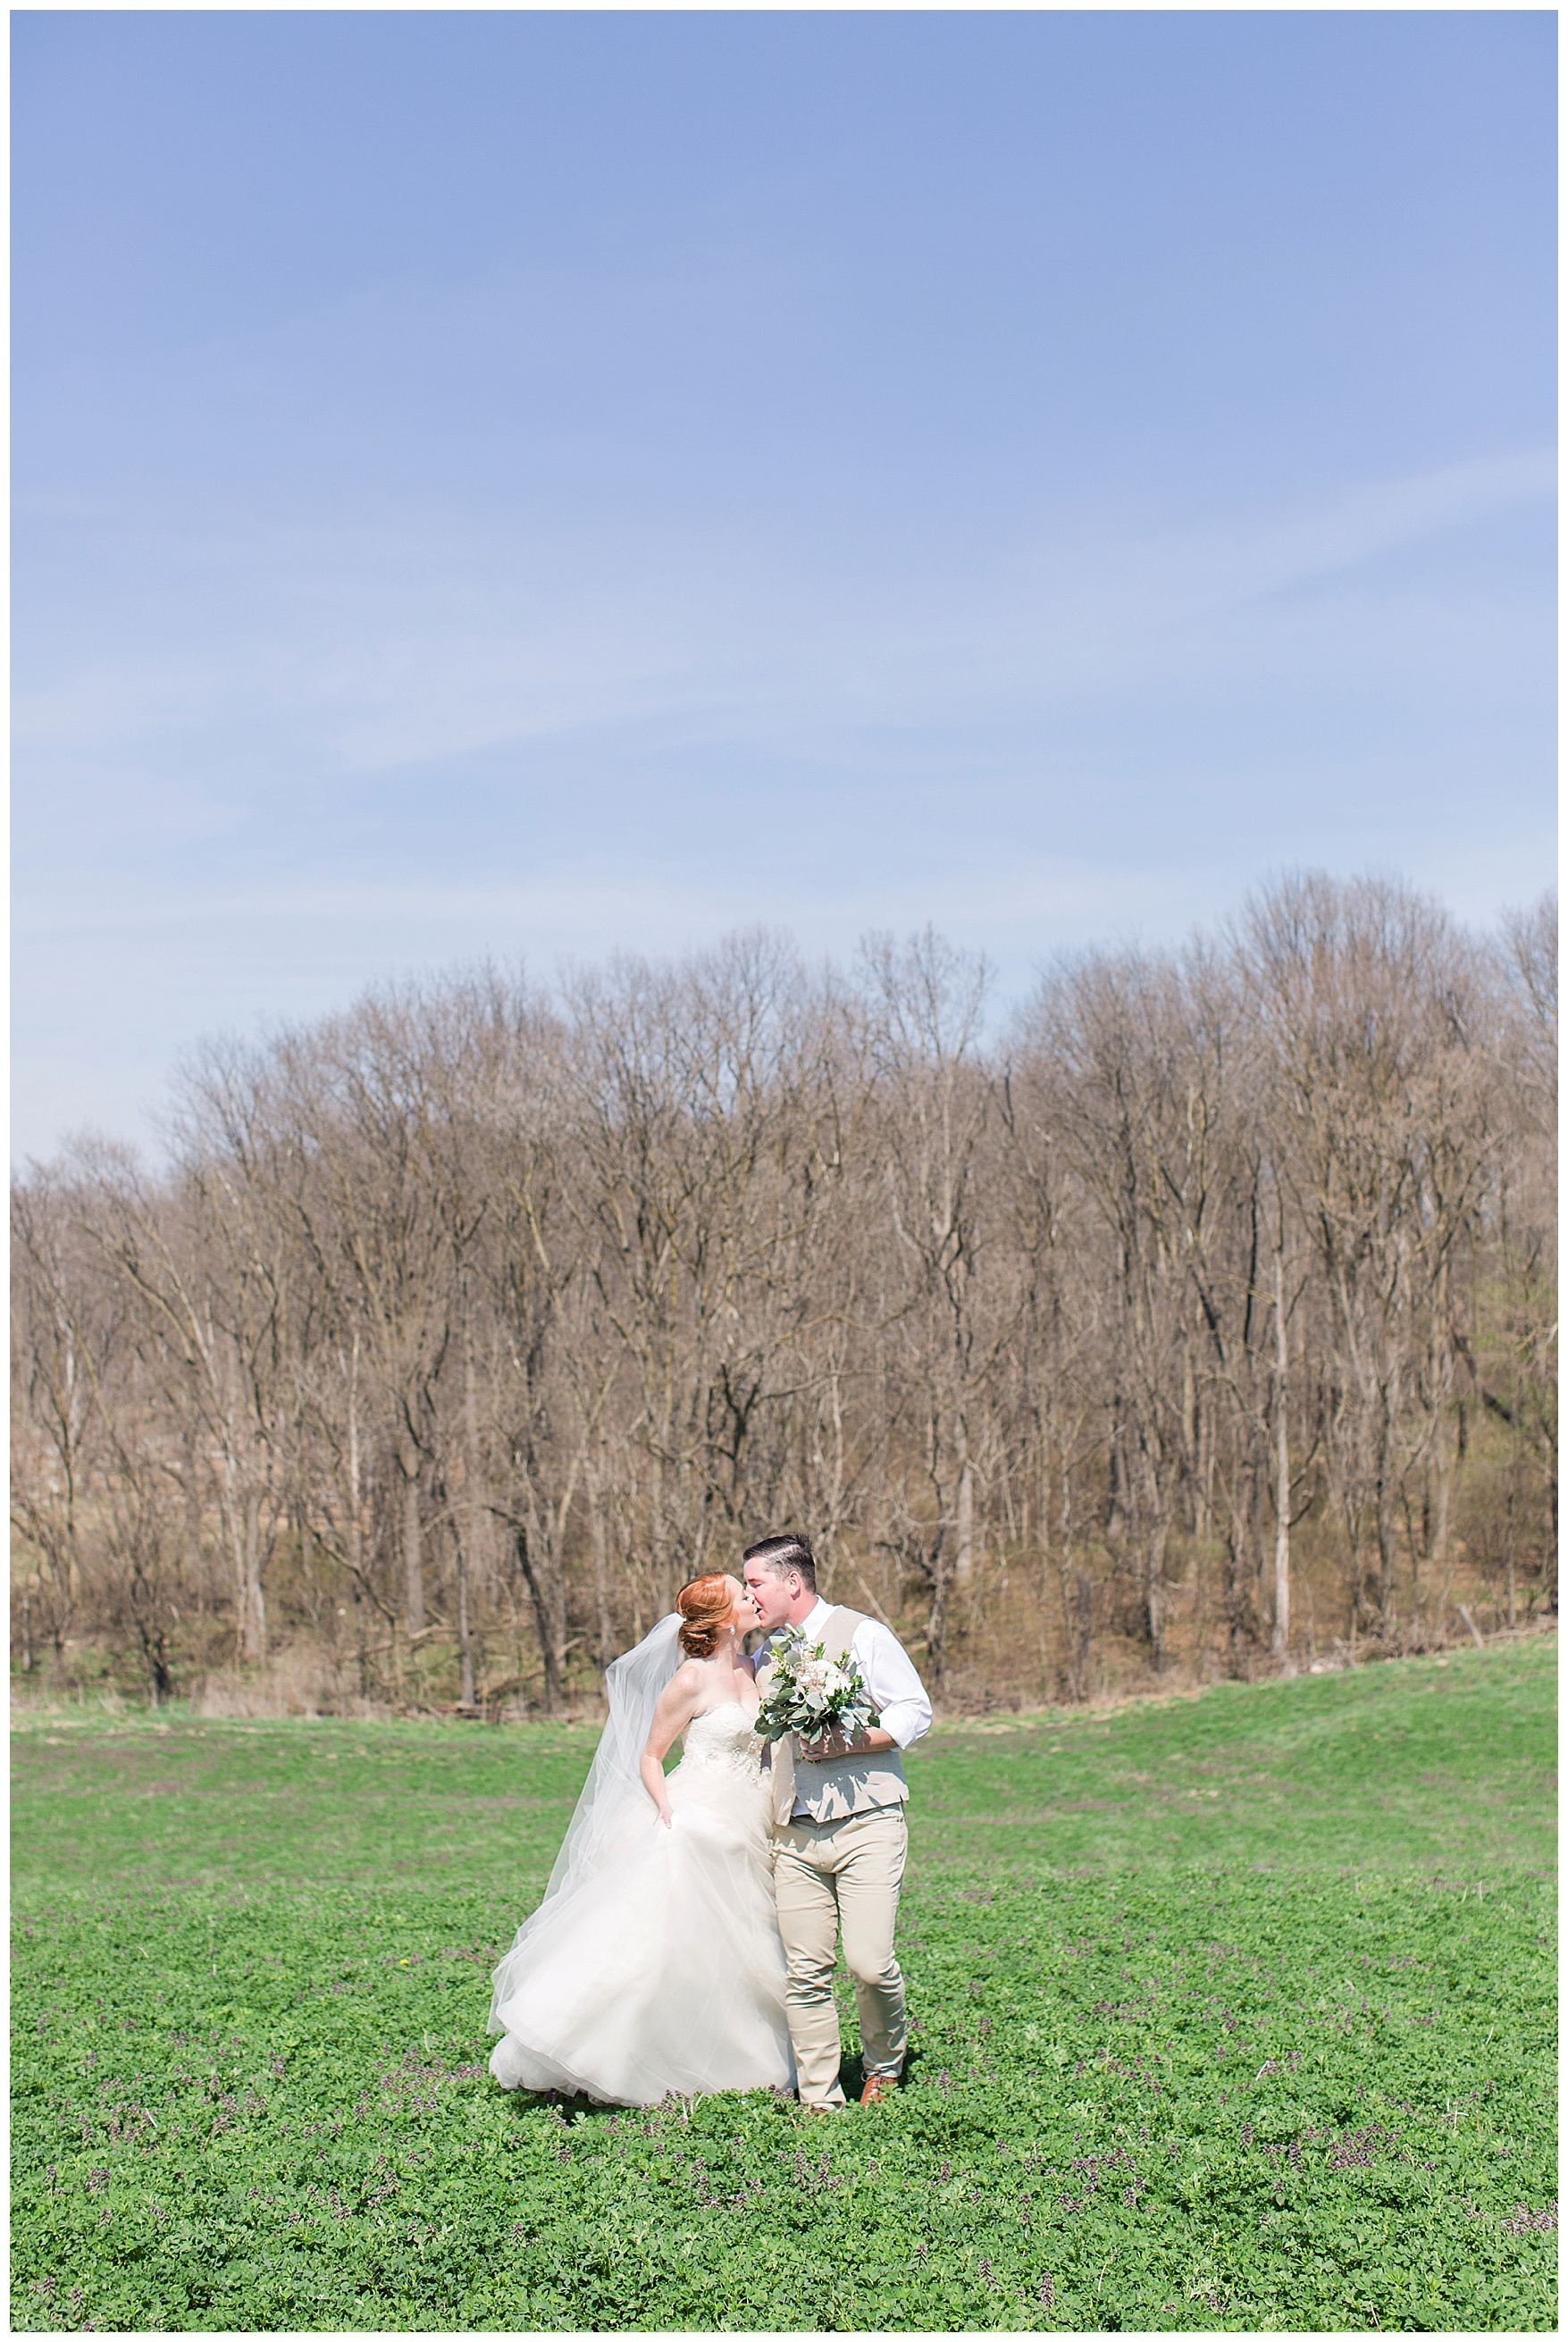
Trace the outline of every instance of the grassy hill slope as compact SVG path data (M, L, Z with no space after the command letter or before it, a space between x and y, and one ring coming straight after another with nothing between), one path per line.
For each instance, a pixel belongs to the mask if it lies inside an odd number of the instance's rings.
M942 1726L912 1756L912 1867L900 1938L916 2030L907 2087L892 2106L811 2127L792 2105L739 2095L644 2115L553 2107L495 2093L484 2071L487 1971L541 1884L593 1747L585 1727L39 1720L15 1736L15 2318L19 2327L589 2328L1548 2328L1555 2323L1551 1950L1554 1646L1546 1640L1122 1710Z

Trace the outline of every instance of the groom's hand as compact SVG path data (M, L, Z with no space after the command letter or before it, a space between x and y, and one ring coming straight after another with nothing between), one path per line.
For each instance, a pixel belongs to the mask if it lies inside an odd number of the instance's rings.
M835 1725L831 1730L813 1739L803 1738L800 1745L802 1758L810 1763L826 1762L856 1753L877 1753L895 1746L892 1736L878 1729L857 1731L853 1739L846 1738L841 1727Z
M825 1762L849 1755L864 1743L864 1734L857 1734L854 1743L847 1740L841 1727L835 1726L814 1738L801 1740L801 1753L805 1761L812 1763Z

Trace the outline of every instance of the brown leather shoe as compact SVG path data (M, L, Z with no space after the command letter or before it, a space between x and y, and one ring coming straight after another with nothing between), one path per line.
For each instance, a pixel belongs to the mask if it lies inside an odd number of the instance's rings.
M898 2077L889 2074L874 2072L866 2077L859 2102L864 2106L871 2106L895 2095L899 2087Z

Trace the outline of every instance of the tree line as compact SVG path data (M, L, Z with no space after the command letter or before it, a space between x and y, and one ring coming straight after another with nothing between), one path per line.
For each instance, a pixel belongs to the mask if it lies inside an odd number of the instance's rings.
M934 936L868 941L851 967L810 966L784 937L756 932L669 964L626 956L546 988L491 970L375 991L341 1016L202 1050L175 1083L162 1164L87 1138L13 1184L13 1652L25 1671L134 1670L156 1702L216 1668L257 1670L280 1646L316 1655L330 1697L492 1712L508 1699L560 1712L693 1576L782 1526L810 1532L833 1596L894 1620L948 1701L1089 1696L1106 1670L1253 1667L1443 1639L1464 1595L1501 1622L1555 1603L1555 904L1548 898L1480 937L1399 883L1302 874L1260 890L1233 924L1179 950L1092 950L1060 961L1006 1021L991 1015L986 965Z

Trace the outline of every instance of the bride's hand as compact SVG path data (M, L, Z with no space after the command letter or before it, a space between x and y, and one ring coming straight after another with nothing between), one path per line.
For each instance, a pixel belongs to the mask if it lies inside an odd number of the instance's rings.
M688 1661L677 1672L658 1699L639 1767L642 1781L666 1829L673 1826L673 1817L664 1790L664 1761L677 1736L681 1735L694 1715L704 1678L700 1664Z

